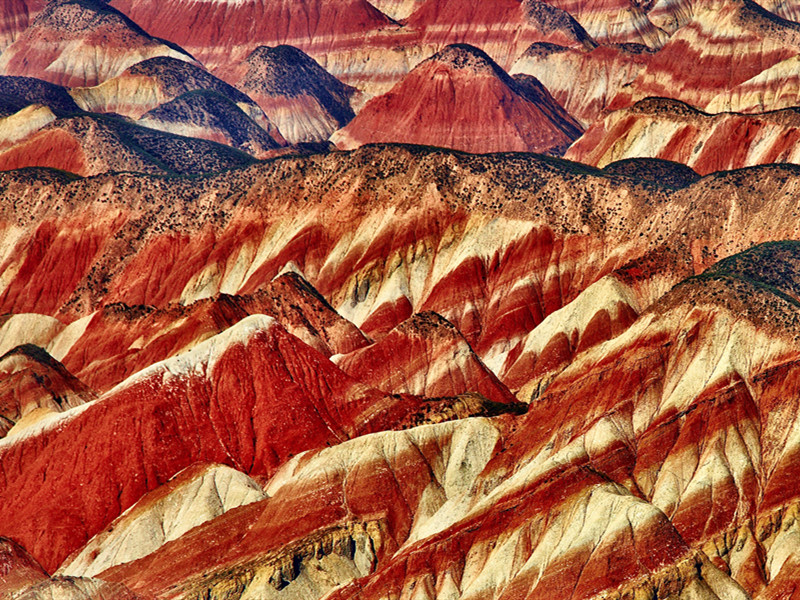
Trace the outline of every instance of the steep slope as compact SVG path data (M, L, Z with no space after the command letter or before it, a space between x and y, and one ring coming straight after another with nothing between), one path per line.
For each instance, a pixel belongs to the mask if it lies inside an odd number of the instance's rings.
M327 72L314 60L297 48L283 45L273 48L262 46L253 50L242 63L219 69L219 75L247 94L262 108L290 143L310 142L327 140L334 131L346 125L355 116L350 103L358 93L356 89L343 84Z
M565 110L585 127L591 125L601 114L622 89L633 81L645 67L654 53L648 47L632 44L624 44L613 46L598 46L594 48L571 48L549 44L537 43L530 46L514 64L509 72L512 75L522 74L531 75L541 82Z
M7 597L41 581L48 579L48 575L31 555L27 551L14 541L6 538L0 538L0 593Z
M2 174L0 185L9 202L1 215L7 242L0 263L7 284L0 295L2 312L56 314L69 323L112 303L167 309L170 303L189 304L218 294L253 294L287 271L300 272L343 317L377 338L416 312L435 311L457 327L481 359L497 371L526 335L549 315L570 303L592 284L609 273L619 272L642 310L681 279L764 239L792 239L798 234L794 219L774 219L774 215L797 212L797 172L791 165L720 174L694 183L692 177L671 177L661 163L652 178L641 177L648 169L646 160L634 180L629 173L604 172L564 161L528 155L471 155L429 148L378 146L353 151L278 159L242 170L194 180L122 175L75 181L55 179L35 183L28 172ZM127 367L148 363L110 361L100 370L104 352L139 354L173 318L168 311L152 321L152 330L133 328L112 348L102 343L102 326L92 335L99 352L86 363L56 352L55 357L95 388L128 375ZM153 347L156 361L196 340L190 321ZM327 340L328 353L343 351ZM206 325L198 329L206 335L216 331ZM15 337L14 345L29 341Z
M762 71L753 77L729 90L722 91L710 101L706 109L711 112L720 112L727 111L731 112L756 113L792 107L799 105L800 90L798 88L799 81L797 75L798 58L794 56L774 65Z
M188 92L203 90L219 93L234 103L271 134L275 135L274 128L263 113L248 96L194 64L167 56L159 56L132 65L120 74L94 87L73 88L69 93L86 112L115 113L137 119L150 110Z
M121 119L91 115L82 115L49 121L40 129L31 133L0 152L0 171L34 166L56 168L84 176L111 171L126 170L157 174L189 174L194 175L248 165L254 160L251 156L214 142L178 136L135 125Z
M239 507L264 499L266 495L256 482L239 471L220 465L197 463L181 472L168 482L145 495L103 531L95 536L80 551L66 560L59 570L60 575L90 577L112 567L130 562L152 553L165 544L180 537L191 529Z
M235 104L219 93L202 90L187 93L157 107L144 114L136 123L145 127L187 137L208 140L227 145L247 153L257 158L264 158L273 150L282 146L285 142L282 136L273 128L274 138Z
M633 43L642 44L652 48L659 48L667 41L669 32L664 29L658 19L652 18L651 13L655 2L641 3L632 1L612 2L604 2L585 0L557 0L551 4L573 16L599 43ZM675 8L669 7L665 12L671 16Z
M155 56L170 56L189 61L193 59L182 50L169 43L153 38L119 12L99 0L55 0L47 5L15 42L0 55L0 74L32 76L64 86L94 85L119 74L133 64Z
M27 344L11 350L0 357L0 437L4 437L9 432L18 434L25 426L29 426L46 415L65 411L96 399L95 393L68 371L45 351L37 346Z
M428 0L370 0L370 4L374 6L383 13L393 19L398 21L409 17L413 12Z
M13 43L42 9L46 4L46 0L3 0L0 4L1 9L0 12L0 54Z
M295 274L283 274L252 295L221 296L196 301L186 306L172 305L160 310L148 306L108 305L91 315L74 323L50 344L66 364L98 390L105 391L147 366L183 352L234 325L249 315L266 314L278 320L285 329L325 356L350 352L366 345L368 341L355 326L338 315L310 285Z
M54 599L63 600L143 600L140 596L136 595L124 586L89 578L56 577L35 585L14 597L14 600L50 600Z
M623 108L647 97L667 97L682 101L703 110L713 101L721 103L720 96L726 96L739 85L753 78L766 69L800 53L800 24L781 19L750 0L714 0L710 2L698 3L694 6L692 20L678 30L652 59L628 90L621 91L611 108Z
M580 127L537 81L519 82L512 79L480 49L465 45L453 45L420 64L387 94L371 100L348 126L334 134L330 139L339 146L347 149L374 142L401 142L448 147L469 152L532 151L559 154L581 133Z
M81 111L64 87L54 85L42 80L30 77L0 76L0 117L6 117L32 104L36 104L45 106L55 113L75 113Z
M573 47L595 45L591 37L571 15L552 4L531 0L498 0L490 3L459 0L427 0L405 22L408 28L416 32L420 39L416 43L423 47L429 47L434 51L442 50L445 46L455 44L466 44L479 47L494 59L503 69L508 69L514 61L532 42L547 42Z
M403 542L446 513L464 497L507 433L509 422L503 419L473 419L365 436L334 447L307 452L286 463L267 486L268 499L205 525L138 562L102 573L109 581L123 581L143 593L158 593L179 583L177 597L205 594L214 599L225 595L230 575L237 580L242 597L319 597L337 585L369 574L380 560L390 557Z
M442 396L453 396L469 392L478 393L495 402L510 402L515 400L506 387L486 368L454 326L434 312L415 315L394 328L380 342L339 358L335 362L340 368L354 378L386 392L415 394L429 397Z
M233 327L186 352L137 373L97 401L69 411L21 437L0 442L0 460L4 466L0 523L3 533L20 540L51 570L141 497L193 463L203 461L223 463L255 476L270 476L289 457L304 450L337 443L361 432L384 428L398 420L394 408L404 409L404 397L388 397L349 378L321 355L284 330L273 318L258 315L245 318ZM73 470L62 469L55 457L77 454L82 458ZM418 402L411 397L409 408L416 409ZM238 375L245 372L253 375L245 381Z
M319 59L327 54L335 55L344 48L362 45L374 33L385 27L391 27L393 22L365 0L278 0L263 2L257 0L209 2L187 2L183 0L156 1L113 0L110 4L128 16L150 33L173 41L185 48L211 69L243 60L258 46L293 45Z
M672 100L653 98L640 101L629 109L615 111L589 128L583 136L570 147L565 156L570 159L602 167L614 161L637 157L659 158L686 164L700 174L778 162L799 163L800 159L797 143L800 138L800 115L794 108L756 115L743 115L732 113L712 115L700 112L685 104Z

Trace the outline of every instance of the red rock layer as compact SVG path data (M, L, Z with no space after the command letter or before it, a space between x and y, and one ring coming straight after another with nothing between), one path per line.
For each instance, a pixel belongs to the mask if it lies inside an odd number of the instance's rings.
M343 84L302 51L290 46L280 46L273 48L262 46L257 48L241 63L220 68L218 72L221 77L231 82L257 102L290 143L315 142L327 140L331 133L349 122L355 116L350 102L359 94L356 89Z
M271 152L286 145L284 138L274 126L265 129L231 100L216 92L203 90L196 90L180 96L145 113L136 123L145 127L178 135L221 143L247 153L256 158L265 158L270 156Z
M4 0L0 5L0 46L0 53L15 41L18 36L26 29L31 22L46 4L45 0Z
M209 337L218 334L249 315L266 314L274 317L290 332L326 356L352 352L366 345L368 341L353 324L340 317L312 287L298 276L290 273L279 277L252 296L221 296L211 299L198 301L188 306L173 306L160 310L147 306L108 305L93 315L76 340L72 341L63 359L67 365L98 390L105 391L145 367L188 349Z
M138 2L131 0L113 0L111 4L152 34L176 42L212 68L242 60L256 47L264 45L273 46L283 44L296 46L316 57L345 47L364 43L364 37L382 28L391 26L392 21L364 0L280 0L276 1L248 0L241 2L186 2L182 0L171 0L167 2Z
M428 0L404 22L413 30L419 32L420 44L439 50L450 44L468 44L481 48L505 69L509 68L513 62L532 42L546 42L570 46L592 46L593 42L590 36L571 15L552 4L547 4L533 0L498 0L490 3L459 0Z
M456 45L447 48L419 65L387 94L371 100L348 126L334 134L331 139L340 147L350 149L366 143L381 142L400 142L448 147L469 152L525 151L559 153L581 133L580 127L536 80L519 82L512 79L482 51L472 46Z
M0 170L9 170L27 167L44 167L53 168L84 176L94 175L105 172L126 170L155 174L201 174L249 164L255 160L252 156L216 142L203 139L180 136L136 125L118 118L84 115L43 122L42 127L0 152ZM279 143L266 136L265 142Z
M658 24L651 19L650 12L653 3L643 4L626 0L606 0L601 2L582 0L556 0L553 5L573 16L597 41L605 43L639 43L656 49L661 46L668 40L668 34Z
M49 4L11 46L4 51L0 60L0 74L32 76L64 86L95 85L120 73L133 64L155 56L172 56L186 61L192 58L175 46L150 37L135 24L103 2L60 0Z
M703 110L721 94L756 76L766 69L800 53L800 25L773 15L750 0L715 0L694 6L692 20L678 30L651 60L629 89L621 92L610 108L623 108L647 97L667 97L676 99Z
M276 133L264 114L255 104L252 99L230 85L215 77L199 66L173 57L159 56L135 64L118 75L97 86L71 89L70 93L84 111L101 113L115 113L137 119L147 112L186 93L201 90L219 93L242 109L251 118L272 134Z
M565 154L569 159L602 167L615 161L637 157L657 158L683 163L701 174L724 170L779 162L800 163L797 143L800 139L800 115L792 109L754 115L742 115L730 113L711 115L700 112L682 103L664 99L648 99L639 102L630 108L616 111L594 124Z
M16 348L8 352L0 358L0 438L21 419L35 412L61 412L96 399L95 393L73 375L45 351L31 343Z
M415 315L392 330L380 342L353 352L336 361L339 367L354 378L386 392L415 394L429 397L458 395L467 392L476 392L495 402L513 402L514 398L508 390L474 353L460 333L448 322L434 312Z
M397 417L389 410L404 399L387 397L352 380L321 355L290 334L269 317L252 316L185 354L147 368L96 402L65 414L57 427L0 445L0 459L3 464L0 517L3 533L20 540L51 570L146 492L165 482L180 470L198 461L220 462L256 476L270 476L284 460L305 449L338 443L364 429L386 427ZM87 449L76 469L62 469L58 457L69 456L76 447Z
M542 83L565 110L585 127L594 123L620 91L634 80L647 64L654 53L643 45L627 44L589 48L574 48L545 44L532 44L514 64L510 72L512 75L525 74L533 76Z
M49 576L28 552L13 540L5 538L0 538L0 592L6 597L10 597L14 594L38 582L46 580Z

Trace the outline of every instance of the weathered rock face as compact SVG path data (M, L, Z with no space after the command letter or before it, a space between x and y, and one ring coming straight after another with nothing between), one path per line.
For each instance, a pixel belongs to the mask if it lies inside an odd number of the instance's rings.
M6 538L0 538L0 591L5 597L9 597L18 592L37 583L48 579L48 575L31 555L27 551L14 541Z
M641 101L629 109L616 111L594 125L566 153L567 158L602 167L614 161L638 157L658 158L683 163L702 174L723 170L779 162L800 163L800 149L796 143L800 138L800 115L793 109L754 115L728 113L709 115L677 101L653 98Z
M242 63L217 70L220 76L231 82L254 99L276 125L287 140L292 143L325 141L337 129L346 125L355 116L351 103L358 95L357 89L343 84L327 72L315 61L299 49L289 46L280 46L273 48L263 46L255 49Z
M675 32L666 44L650 61L628 90L621 91L611 108L623 108L647 97L666 97L679 100L699 109L710 108L711 103L725 108L728 95L736 96L736 87L759 75L763 71L797 54L800 49L800 24L782 19L749 0L715 0L711 2L695 3L691 20Z
M403 397L388 397L348 377L321 355L284 330L274 319L259 314L242 320L233 327L182 354L144 369L95 401L39 423L38 430L0 443L0 456L4 466L2 497L4 531L23 541L51 570L143 495L197 461L221 462L256 476L271 476L282 462L305 449L338 443L360 432L387 427L397 416L394 406L402 407ZM77 470L61 470L55 458L79 446L89 449ZM30 468L40 473L35 490L31 488ZM259 373L258 379L240 380L239 372ZM416 409L418 402L409 398L411 408Z
M486 368L454 326L434 312L417 314L405 321L388 333L380 342L353 352L336 361L338 366L354 378L387 392L412 394L430 397L455 395L467 392L477 392L495 402L511 402L515 399L493 373Z
M96 394L41 348L32 344L25 344L9 351L0 358L0 437L10 434L18 434L26 427L49 414L62 412L96 399Z
M371 142L399 142L443 146L470 152L533 151L560 154L581 132L580 127L534 78L515 82L483 52L473 46L453 45L423 62L387 94L371 100L348 126L334 134L331 139L340 147L349 149Z
M273 126L271 135L252 119L234 103L216 92L202 91L194 91L180 96L145 113L136 123L145 127L187 137L208 140L224 144L245 152L257 158L264 158L273 150L282 146L286 142Z
M90 577L115 566L128 563L153 553L166 543L179 538L193 528L218 517L233 509L265 499L266 495L256 482L239 471L220 465L198 463L181 472L168 482L145 495L106 529L92 538L77 554L68 558L59 570L60 575Z
M278 320L285 329L325 356L348 353L366 345L368 341L355 326L338 315L310 285L293 272L278 277L252 296L233 296L223 295L210 299L199 300L185 307L172 305L160 310L150 306L130 306L118 303L108 305L96 312L75 322L49 343L49 347L60 355L68 365L99 390L106 391L141 369L187 350L210 337L218 334L250 315L267 314Z
M16 169L26 167L49 167L84 176L114 171L136 171L144 173L197 175L251 164L254 160L252 156L211 141L174 135L139 126L117 118L85 114L57 119L48 109L43 115L25 113L25 123L32 128L22 127L22 138L13 137L8 148L0 150L0 170Z
M316 57L326 53L335 53L343 47L360 45L364 38L384 27L391 26L392 21L365 0L281 0L264 2L259 0L207 2L186 2L182 0L173 0L169 2L141 2L129 0L113 0L110 4L128 16L153 35L168 39L182 46L212 69L222 65L243 60L257 46L293 45Z
M13 43L17 38L28 26L38 13L47 3L43 0L4 0L0 5L3 8L0 12L0 52L4 51L7 47Z
M147 112L186 93L201 90L218 93L234 103L265 129L271 133L269 122L251 98L194 64L171 57L160 56L134 64L119 75L93 87L74 88L69 92L81 108L89 112L108 113L116 113L137 119Z
M354 151L286 157L203 178L170 178L128 173L77 179L53 171L31 170L0 174L0 313L0 349L34 342L101 394L99 398L48 417L0 442L0 533L23 545L44 567L73 577L33 575L26 594L83 593L94 597L193 598L531 598L616 596L718 599L777 596L793 589L800 553L797 543L796 433L800 321L800 230L792 215L800 211L799 167L774 165L699 177L686 167L659 160L627 160L600 170L559 159L523 154L475 155L429 148L375 145Z
M22 77L0 76L0 117L7 117L31 105L40 105L45 106L55 113L73 113L81 111L64 88L32 77Z
M144 600L121 584L112 584L99 580L88 578L62 577L55 577L44 582L34 585L13 598L17 600Z
M591 125L604 111L621 90L633 81L648 63L653 51L642 45L626 44L612 46L599 46L592 48L571 48L550 44L538 43L530 46L514 64L510 71L512 75L522 74L531 75L541 82L559 103L584 127Z
M513 62L532 42L546 42L570 46L590 46L594 44L592 38L570 14L552 4L531 0L501 0L490 3L478 3L461 0L429 0L407 19L406 24L410 29L420 32L421 44L439 50L451 44L466 44L480 47L505 69L509 68Z
M598 41L604 43L631 43L642 44L652 48L657 48L663 45L672 31L663 26L663 20L652 14L654 7L658 7L659 2L643 3L620 1L588 2L584 0L560 0L551 3L571 15ZM675 11L674 7L665 7L668 16L672 17Z
M34 76L63 86L94 85L119 74L133 64L155 56L170 56L184 60L193 60L190 56L172 44L151 37L137 25L103 2L92 0L56 0L49 3L22 34L0 55L0 74Z

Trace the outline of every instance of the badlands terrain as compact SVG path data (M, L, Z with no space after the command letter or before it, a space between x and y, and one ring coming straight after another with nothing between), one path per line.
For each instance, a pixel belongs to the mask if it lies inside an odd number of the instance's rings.
M15 600L800 600L800 3L789 0L280 0L0 0L0 599Z

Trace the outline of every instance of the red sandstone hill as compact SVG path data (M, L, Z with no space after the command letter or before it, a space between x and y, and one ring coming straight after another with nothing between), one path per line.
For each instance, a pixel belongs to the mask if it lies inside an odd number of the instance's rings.
M92 175L105 172L126 170L157 174L200 174L252 164L253 157L229 147L206 140L175 135L136 125L118 118L85 114L57 119L50 112L43 121L33 120L33 124L41 126L30 132L25 131L20 139L14 139L0 147L0 171L27 167L50 167L81 175Z
M800 115L794 108L760 114L747 115L728 113L712 115L701 112L681 102L666 99L650 98L639 102L630 108L615 111L596 123L567 151L566 158L602 167L612 162L624 159L638 157L658 158L682 163L702 174L718 171L779 162L800 163Z
M407 393L430 397L455 395L470 392L478 393L495 402L513 402L514 398L508 390L490 370L486 368L453 325L435 313L429 312L415 315L389 332L380 342L338 358L336 364L354 378L385 391L395 393Z
M0 12L0 53L15 41L18 36L26 29L31 22L46 4L46 0L3 0L0 4L1 9Z
M65 86L94 85L119 74L133 64L155 56L170 56L191 62L192 57L173 44L152 37L123 15L99 0L55 0L50 2L16 40L0 56L0 74L32 76Z
M591 48L572 48L544 43L537 43L531 45L516 61L509 72L513 75L522 74L531 75L541 82L559 103L584 127L592 125L604 112L620 91L633 82L648 63L655 52L645 46L634 44L605 45Z
M468 44L481 48L506 70L528 45L535 42L546 42L578 47L595 45L591 37L571 14L550 3L544 3L537 0L499 0L492 2L473 2L462 0L427 0L403 23L411 30L417 32L420 37L418 44L440 50L451 44Z
M71 89L70 94L84 111L102 113L115 113L137 119L147 112L158 106L189 92L202 90L219 93L238 106L271 133L270 124L252 99L232 86L212 75L198 65L168 56L158 56L132 65L120 74L97 86Z
M257 0L210 2L187 2L183 0L155 1L111 0L110 5L124 13L150 33L170 40L182 46L212 69L244 59L256 47L264 45L272 46L284 44L295 46L316 57L329 52L335 52L344 46L353 46L363 43L364 37L381 28L392 26L392 21L365 0Z
M208 140L227 145L247 153L257 158L265 158L272 151L285 145L285 140L278 130L272 127L272 135L229 99L219 93L203 90L199 90L186 93L147 112L137 121L138 125L191 138Z
M96 399L96 394L82 382L69 372L60 362L54 359L44 350L32 344L26 344L11 350L0 357L0 437L4 437L10 430L19 431L51 413L59 413L86 403Z
M740 85L757 76L763 71L800 53L800 24L785 20L767 11L751 0L715 0L694 4L692 19L678 30L650 61L628 90L623 90L612 104L611 108L623 108L649 96L668 97L685 102L700 109L706 109L712 101L723 110L730 108L723 101Z
M579 126L535 79L513 80L481 50L467 45L453 45L420 64L387 94L371 100L348 126L334 134L331 139L341 148L352 148L372 142L401 142L447 147L470 152L531 151L559 154L582 132Z
M356 89L343 84L327 72L314 60L297 48L283 45L272 48L264 46L256 48L242 63L220 68L218 74L244 92L257 103L278 127L283 135L291 143L326 141L335 130L346 125L355 116L351 104L359 95Z
M221 598L275 595L374 599L413 593L471 598L492 594L546 598L567 589L573 598L667 592L678 598L778 597L796 584L796 431L800 323L798 242L757 243L767 240L799 240L798 215L799 167L775 165L703 176L664 161L627 161L604 170L533 154L476 155L427 147L377 145L350 151L281 158L198 179L126 173L77 178L38 169L0 173L2 249L0 310L17 314L0 322L0 340L5 347L35 342L104 394L98 399L49 417L0 442L0 534L14 539L48 569L65 573L24 591L37 600L66 585L102 599L131 592L146 597ZM451 392L476 391L490 397L510 386L528 406L501 408L474 395L437 399L390 393L408 382L438 394L444 380Z

